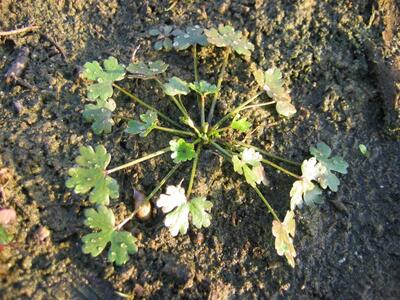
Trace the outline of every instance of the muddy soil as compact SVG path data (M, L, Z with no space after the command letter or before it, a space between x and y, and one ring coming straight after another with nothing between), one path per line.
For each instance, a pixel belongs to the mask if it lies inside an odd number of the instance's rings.
M7 85L3 79L0 83L0 165L12 169L13 176L0 205L15 208L19 217L13 244L0 253L0 299L120 299L122 294L153 299L260 299L279 298L398 299L400 295L400 210L398 201L400 197L400 145L396 138L396 132L387 128L385 99L378 83L382 81L365 46L367 42L373 42L383 63L389 64L399 55L399 37L395 27L391 29L392 41L383 40L385 12L376 1L265 1L261 0L179 1L170 11L165 10L173 2L150 0L141 1L115 0L106 1L4 0L0 2L0 29L7 30L22 27L30 23L41 27L34 32L0 38L0 77L4 76L22 47L28 47L30 51L27 67L21 77L23 83ZM295 244L298 254L294 271L275 253L271 231L271 219L257 195L239 181L230 166L210 152L203 152L196 192L207 194L214 204L212 225L206 230L190 230L188 235L172 238L162 223L162 215L159 211L149 222L133 224L127 227L138 239L140 250L122 268L108 264L105 255L93 258L81 252L81 236L88 231L83 225L83 210L90 205L65 187L66 173L71 166L80 146L103 143L113 156L112 164L116 165L166 146L169 138L155 132L152 138L142 139L122 133L126 122L118 118L112 134L96 137L82 119L85 87L76 72L86 61L114 56L128 64L133 48L140 44L139 58L148 59L161 58L171 64L170 73L190 80L192 71L190 54L158 53L152 50L146 31L161 24L216 26L220 23L229 24L244 31L256 46L252 58L262 66L276 65L282 70L299 113L291 120L280 120L273 111L258 109L253 115L257 117L257 131L252 143L300 162L307 157L309 146L321 140L329 144L350 163L349 174L344 176L338 193L326 194L326 201L319 207L303 209L297 216L298 228ZM112 205L119 221L132 211L132 184L148 192L173 164L160 157L117 175L123 194ZM255 86L239 85L250 76L242 71L247 63L236 57L228 69L228 77L218 109L221 114ZM268 169L271 184L262 190L281 215L285 212L292 179ZM134 83L130 86L148 101L163 107L172 117L178 114L160 101L149 83L142 85ZM120 94L117 99L119 116L129 117L144 111ZM220 60L218 54L201 61L200 74L210 80L215 80L215 70ZM42 225L51 230L50 238L40 241L36 233ZM358 148L362 142L370 151L370 158L363 157Z

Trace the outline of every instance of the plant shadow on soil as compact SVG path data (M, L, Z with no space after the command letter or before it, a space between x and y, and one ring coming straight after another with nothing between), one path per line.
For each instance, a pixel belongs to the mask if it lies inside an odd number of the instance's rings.
M15 14L0 17L2 28L8 22L15 27L33 18L40 25L54 25L52 33L64 44L73 57L66 63L53 47L34 33L21 38L13 37L2 41L0 67L2 76L22 44L32 49L24 79L36 84L42 92L33 92L17 86L10 87L1 82L0 162L13 170L15 176L7 191L9 197L0 204L16 207L19 217L16 239L16 247L2 253L0 262L9 266L6 276L1 275L0 292L6 298L118 298L114 291L139 294L156 299L177 297L194 299L255 298L287 297L294 298L394 298L400 296L396 285L399 281L399 206L399 144L384 135L381 102L362 46L366 25L353 19L357 14L368 20L371 7L360 1L348 9L345 3L309 1L288 3L279 0L273 5L259 1L228 1L227 12L221 13L223 3L195 3L188 6L180 2L172 12L166 13L153 0L138 4L122 1L91 3L66 3L60 8L56 2L44 2L31 12L32 3L24 1L19 4L1 3ZM294 271L275 253L271 231L271 218L254 192L243 184L228 165L211 151L204 151L201 159L196 192L207 195L214 202L212 227L201 231L190 229L187 236L172 239L162 223L163 215L158 212L151 221L127 226L139 239L140 249L123 268L110 265L103 255L93 258L81 252L81 236L86 232L82 220L83 211L89 204L65 188L66 171L71 166L80 146L103 143L113 156L112 166L167 146L169 137L158 132L143 140L123 134L124 122L118 119L111 135L97 137L93 135L81 116L84 85L73 76L74 65L113 55L126 64L129 60L131 46L141 43L140 58L148 59L161 58L170 63L170 73L188 79L192 77L190 55L162 54L151 51L144 32L156 25L171 23L184 26L195 20L207 27L230 22L236 29L246 28L257 49L252 56L264 66L279 65L290 85L292 97L299 111L295 119L280 121L272 111L258 110L247 116L258 117L255 144L300 161L308 156L308 147L322 139L350 163L349 174L343 177L338 193L325 194L327 201L319 207L302 209L297 215L298 228L295 244L298 254ZM138 184L147 193L172 165L164 156L115 175L122 189L120 200L111 205L120 220L132 210L131 184ZM287 208L291 179L267 169L271 183L262 190L282 217ZM234 98L252 88L237 86L243 80L251 77L240 68L230 68L219 110L223 111L234 103ZM160 107L169 115L176 116L176 111L158 98L148 83L141 84L133 82L130 86L144 98ZM119 113L125 118L145 112L120 94L117 99ZM218 60L215 56L199 69L207 79L214 79ZM40 243L33 237L40 223L51 229L51 239ZM361 157L358 148L364 142L371 151L371 158ZM20 115L13 111L15 100L25 107ZM377 28L367 34L378 43L380 39ZM241 59L234 58L232 65L245 65ZM189 173L190 163L181 168ZM176 176L170 183L180 182ZM64 20L57 26L55 19ZM84 44L78 40L84 36Z

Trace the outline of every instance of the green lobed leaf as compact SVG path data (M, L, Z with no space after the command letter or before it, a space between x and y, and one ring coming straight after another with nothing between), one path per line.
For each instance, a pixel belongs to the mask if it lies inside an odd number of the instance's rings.
M185 32L182 32L175 37L173 45L175 49L180 50L184 50L191 46L196 45L204 46L208 44L207 39L203 32L204 29L199 26L200 25L196 25L193 27L188 27Z
M95 211L93 208L85 210L85 225L92 229L100 231L88 234L82 237L83 245L83 252L86 254L90 254L95 257L102 253L108 243L112 243L108 253L108 259L110 262L114 262L118 265L121 265L127 262L129 255L134 253L138 250L135 244L136 240L131 233L124 231L119 231L115 230L115 218L112 210L100 204Z
M169 79L168 78L168 83L163 84L164 93L170 96L183 95L187 95L190 91L189 87L187 82L175 76Z
M219 91L218 90L217 86L213 84L211 84L203 80L199 81L201 82L197 82L189 83L189 88L196 92L197 94L205 96L210 94L214 94Z
M147 65L143 62L134 63L129 64L129 65L126 70L131 73L133 78L149 79L153 78L158 75L164 73L168 68L168 64L167 64L160 60L158 60L154 62L149 62Z
M311 206L321 204L323 201L322 195L322 191L318 186L314 185L314 187L312 190L304 192L303 196L304 202L307 206Z
M190 214L191 214L192 220L193 225L199 229L202 227L207 227L209 226L211 222L211 218L210 214L206 213L211 209L213 205L211 201L207 201L205 197L197 197L192 199L192 200L188 202Z
M83 74L88 80L98 81L88 87L88 98L95 100L98 99L104 101L111 97L113 93L112 83L116 81L124 79L125 73L124 66L119 64L115 57L109 57L108 59L104 60L103 64L104 66L104 70L97 61L87 62L84 66L84 70Z
M76 158L76 161L79 167L73 167L68 170L69 179L67 180L66 185L69 188L74 188L74 191L79 194L85 194L90 192L89 198L90 202L98 204L109 204L109 200L110 198L114 199L119 197L119 187L117 181L106 174L105 170L110 161L111 157L103 146L99 144L94 151L89 145L88 147L82 146L80 150L81 155Z
M254 50L254 45L246 40L240 31L235 31L234 28L228 25L227 26L219 25L218 30L214 28L209 30L205 29L204 32L207 37L208 42L218 47L226 47L230 48L240 55L250 56L252 51Z
M188 161L192 160L195 156L194 144L190 143L188 143L183 139L181 138L177 140L172 140L169 142L171 151L172 151L171 158L173 158L175 163L181 162Z
M132 120L128 121L128 128L124 131L131 134L138 134L143 137L146 137L156 126L158 121L157 114L156 112L149 110L144 114L141 114L140 117L141 121L136 120Z
M114 122L112 118L112 113L115 109L116 105L113 99L109 99L104 101L98 100L96 104L90 104L86 105L83 114L85 121L89 122L93 122L91 127L94 133L97 134L106 133L110 133Z
M231 124L231 128L239 131L243 133L248 132L252 125L248 120L247 122L247 118L245 118L237 119L241 116L238 115L238 116L234 118Z

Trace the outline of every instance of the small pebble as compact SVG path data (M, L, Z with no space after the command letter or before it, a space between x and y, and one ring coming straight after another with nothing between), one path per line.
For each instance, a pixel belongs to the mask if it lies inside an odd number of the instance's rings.
M35 234L35 238L41 242L42 242L47 239L50 235L50 230L48 229L44 226L40 226L38 230L37 230Z

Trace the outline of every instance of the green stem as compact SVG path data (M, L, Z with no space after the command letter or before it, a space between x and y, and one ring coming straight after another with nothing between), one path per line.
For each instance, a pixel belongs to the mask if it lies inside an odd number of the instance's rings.
M276 101L271 101L269 102L263 103L251 105L246 106L241 109L243 110L253 108L264 107L262 106L267 106L271 105L276 104Z
M161 131L168 132L173 134L180 135L196 137L197 136L193 133L188 131L173 129L174 128L169 128L160 126L156 126L153 128Z
M196 151L196 155L193 162L190 179L189 182L187 192L187 197L189 200L190 194L191 194L195 176L197 167L200 154L202 146L202 144L199 144Z
M211 106L208 116L208 122L211 126L211 124L213 117L216 104L216 102L219 96L222 83L225 73L226 68L227 66L230 53L230 49L229 48L225 48L225 53L224 58L221 69L218 79L217 84L217 91L214 95Z
M152 106L148 104L142 100L136 95L132 93L131 93L125 89L114 83L113 82L113 87L117 88L117 89L123 93L128 96L135 101L146 108L155 112L163 119L173 125L179 128L183 129L183 127L179 124L171 119L167 116Z
M216 123L213 127L213 129L217 129L228 119L235 115L239 112L246 106L257 99L263 92L264 91L257 93L256 95L249 99L239 106L227 114Z
M186 109L180 101L174 96L168 95L174 103L176 106L185 117L189 117L188 113ZM163 89L164 89L163 83L158 79L156 78L153 79L158 83L162 90Z
M194 64L194 74L195 82L198 82L199 80L198 63L197 50L197 46L195 43L192 47L193 56Z
M227 127L221 128L216 130L217 132L221 132L226 131L232 128L229 126Z
M270 213L273 215L274 219L280 222L280 220L276 213L272 207L266 199L262 194L260 190L259 190L257 186L252 186L253 188L264 203L267 207Z
M296 162L279 156L272 154L268 152L261 148L248 144L240 142L234 142L234 144L237 144L243 147L248 147L252 148L256 150L264 155L280 161L296 166L301 166L301 163ZM221 130L220 128L218 131Z
M262 162L271 166L283 172L284 173L297 179L300 180L302 179L301 176L298 175L293 173L286 169L278 165L271 161L266 159L262 159Z
M210 142L218 151L222 153L229 158L233 157L232 156L232 154L230 153L225 149L221 146L215 142L211 140Z
M176 171L180 165L180 163L177 163L169 172L158 184L152 191L152 192L147 196L146 197L141 205L143 205L147 204L150 200L161 188L166 182ZM139 211L140 207L136 209L126 218L119 224L114 228L117 230L119 230L136 215L137 212Z
M201 129L204 130L205 118L205 97L204 95L200 95L201 107Z
M169 146L158 151L145 156L138 159L132 161L128 163L124 164L112 169L106 171L106 174L110 174L123 169L133 166L139 163L150 159L168 152L171 151Z

